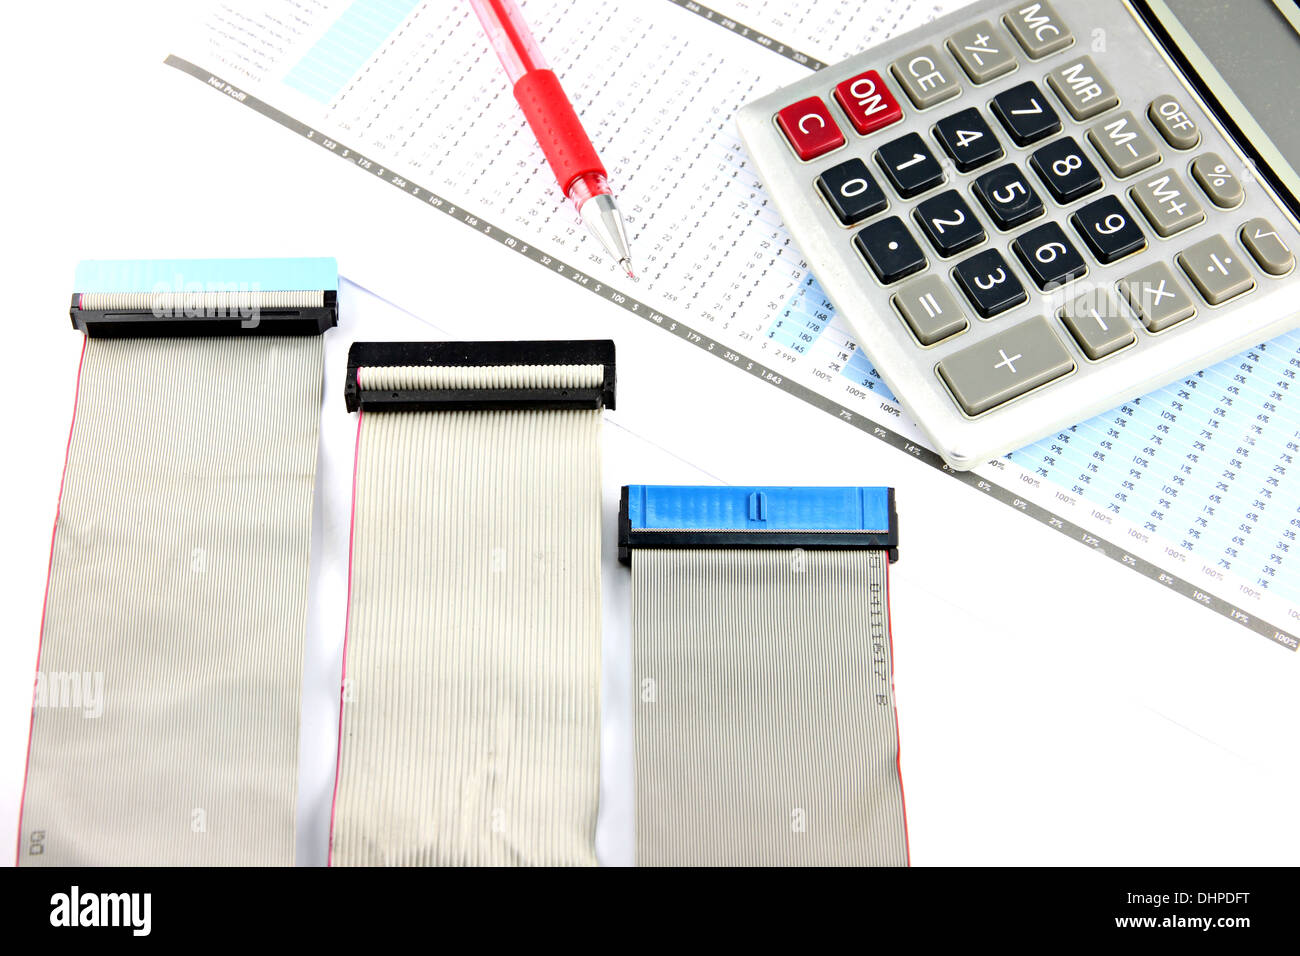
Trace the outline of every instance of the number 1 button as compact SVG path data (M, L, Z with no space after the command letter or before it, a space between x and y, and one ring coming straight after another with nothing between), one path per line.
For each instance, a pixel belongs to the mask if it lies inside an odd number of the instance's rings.
M910 133L881 147L876 154L877 161L894 187L903 198L909 198L942 183L944 178L942 169L921 138L917 133Z

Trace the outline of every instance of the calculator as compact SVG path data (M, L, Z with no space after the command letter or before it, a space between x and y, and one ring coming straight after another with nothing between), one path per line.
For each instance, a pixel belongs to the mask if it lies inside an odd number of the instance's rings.
M742 107L737 122L753 164L810 268L887 384L952 469L966 470L1209 366L1300 324L1300 286L1294 252L1300 245L1300 8L1291 0L1093 0L1087 3L980 1Z

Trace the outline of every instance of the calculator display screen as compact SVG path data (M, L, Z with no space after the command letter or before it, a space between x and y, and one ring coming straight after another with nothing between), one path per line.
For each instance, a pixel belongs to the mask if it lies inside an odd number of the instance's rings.
M1266 166L1275 184L1285 191L1293 209L1300 205L1300 52L1300 6L1293 0L1135 0L1135 5L1170 48L1170 53L1193 72L1196 80L1221 113L1220 119L1239 133L1238 143Z

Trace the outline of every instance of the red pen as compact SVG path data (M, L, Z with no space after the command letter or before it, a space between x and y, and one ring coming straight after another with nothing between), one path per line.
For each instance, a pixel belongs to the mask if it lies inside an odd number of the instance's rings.
M607 180L607 174L572 105L547 62L514 0L470 0L472 5L513 87L513 92L565 195L574 203L589 230L630 277L634 278L624 223Z

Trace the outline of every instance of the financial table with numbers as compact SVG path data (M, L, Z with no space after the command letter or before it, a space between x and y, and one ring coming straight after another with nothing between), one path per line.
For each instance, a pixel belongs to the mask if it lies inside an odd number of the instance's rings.
M642 275L636 284L616 274L559 193L470 11L418 0L323 0L308 13L295 1L221 0L199 25L197 41L167 62L305 139L304 149L326 150L338 157L339 177L376 177L434 213L449 216L675 337L679 345L702 348L804 402L939 468L943 467L866 357L799 252L739 140L733 117L743 102L942 12L934 4L896 3L881 11L833 0L810 0L796 17L784 5L750 0L711 7L683 0L579 0L564 4L524 4L540 43L555 64L617 186ZM1253 549L1267 536L1286 542L1283 502L1297 498L1295 471L1280 477L1269 508L1255 509L1234 480L1230 496L1200 484L1227 441L1212 441L1181 485L1160 472L1178 454L1194 453L1193 438L1171 424L1165 440L1128 448L1155 397L1136 402L1116 441L1087 423L1052 441L952 477L1050 527L1065 533L1292 649L1300 612L1284 547L1271 575L1239 558L1223 569L1215 549L1240 535ZM1225 437L1245 418L1258 390L1243 391L1213 432ZM1214 506L1199 539L1173 530L1184 512ZM393 16L401 21L384 37L356 40L357 11L380 32ZM1128 480L1143 491L1117 503L1102 488ZM1134 456L1147 460L1143 478L1118 477L1121 463ZM615 45L618 67L592 51L597 34ZM1177 505L1146 529L1160 499ZM1146 503L1146 488L1185 488ZM1226 534L1253 513L1255 532ZM362 284L382 289L384 278L357 275ZM1265 451L1246 457L1251 476ZM1275 341L1266 355L1297 349ZM1246 374L1259 383L1264 362ZM1280 410L1268 437L1282 430ZM368 51L355 68L358 45Z

